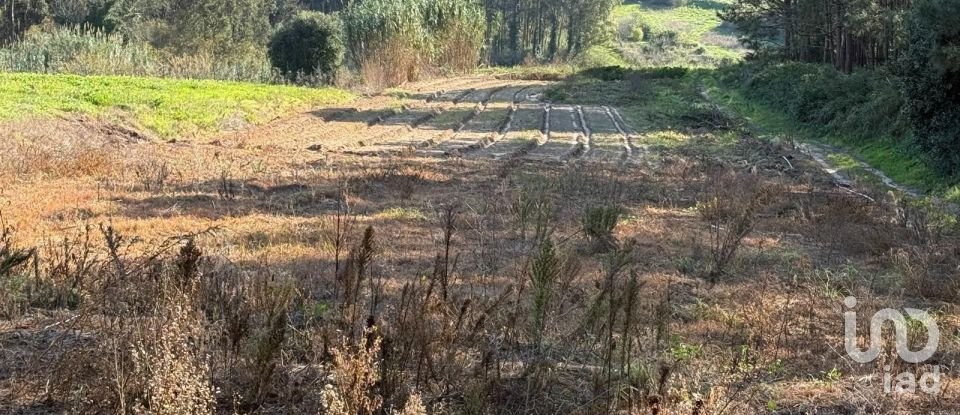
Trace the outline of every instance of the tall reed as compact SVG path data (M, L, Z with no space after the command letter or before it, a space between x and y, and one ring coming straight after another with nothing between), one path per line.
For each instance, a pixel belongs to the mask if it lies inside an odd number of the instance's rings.
M212 53L201 50L189 55L179 55L155 48L144 42L125 39L120 35L107 33L99 29L80 26L67 27L63 26L30 31L21 41L10 44L0 50L0 71L59 74L143 76L257 82L266 83L281 82L282 78L274 71L264 53L255 53L247 56L227 57L215 57Z

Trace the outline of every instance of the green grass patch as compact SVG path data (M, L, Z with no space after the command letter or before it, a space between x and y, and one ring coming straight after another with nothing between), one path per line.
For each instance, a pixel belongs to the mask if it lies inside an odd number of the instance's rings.
M683 68L646 68L630 69L618 67L588 69L575 76L571 77L547 91L547 98L554 102L582 105L610 105L618 108L633 128L639 132L673 131L697 127L694 115L703 109L705 102L697 92L696 76L688 75L690 70Z
M576 73L577 69L573 64L557 64L555 65L515 66L506 67L504 66L482 68L477 70L477 74L496 76L503 79L526 80L559 81L566 78Z
M579 68L590 68L616 66L630 66L630 64L615 46L608 44L595 45L582 52L572 63Z
M735 28L719 19L718 12L730 2L726 0L694 0L673 7L647 2L637 2L616 7L610 18L616 28L616 46L624 60L646 66L668 66L713 67L726 63L740 61L747 51L739 43Z
M240 119L249 124L259 124L284 114L315 107L346 103L354 98L351 93L331 88L307 88L234 82L106 76L49 75L0 73L0 121L68 114L81 114L121 119L163 137L174 137L192 134L212 133L221 130L226 121Z
M639 15L645 28L645 32L658 33L673 31L677 33L680 41L691 43L696 43L702 41L705 35L720 28L723 23L717 14L717 9L710 2L702 1L694 1L682 6L675 7L651 6L642 2L627 4L615 8L612 17L616 20L635 15Z
M413 208L393 207L380 212L375 215L375 218L383 220L407 220L424 221L428 219L426 215L422 211Z
M686 144L691 139L690 135L682 132L670 130L660 130L644 134L639 137L640 143L645 144L663 147L673 147Z

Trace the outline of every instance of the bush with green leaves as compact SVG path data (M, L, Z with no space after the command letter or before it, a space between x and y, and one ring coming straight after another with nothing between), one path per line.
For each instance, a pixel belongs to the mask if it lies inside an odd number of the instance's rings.
M321 76L329 81L343 62L344 52L344 45L342 35L342 26L339 20L332 16L319 13L304 13L297 18L283 25L273 36L269 45L269 55L272 65L288 77L299 76Z
M789 62L781 63L760 61L738 67L748 97L783 110L794 119L815 128L821 128L833 132L839 131L848 136L865 142L885 137L901 137L907 132L907 122L900 114L904 103L897 86L897 78L884 68L860 69L851 74L842 73L825 64Z
M617 245L613 233L623 213L622 207L615 205L605 205L586 209L582 218L582 226L584 231L599 247L606 248L611 248Z
M906 108L915 142L932 160L935 166L944 174L954 176L960 173L960 83L960 3L954 0L932 0L918 3L915 7L908 26L908 45L898 70L903 86Z
M62 25L88 25L103 29L112 29L105 20L110 8L114 4L114 0L48 0L50 14L55 22Z

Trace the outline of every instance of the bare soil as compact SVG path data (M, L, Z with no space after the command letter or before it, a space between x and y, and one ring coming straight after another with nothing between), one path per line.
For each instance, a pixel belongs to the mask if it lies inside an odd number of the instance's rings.
M164 141L101 121L82 119L23 123L18 144L5 147L0 203L4 225L15 228L17 246L38 248L38 259L52 261L66 244L77 246L88 237L100 256L104 242L98 227L107 226L127 238L124 255L148 253L178 237L191 234L206 259L293 283L297 298L268 392L255 404L240 404L241 413L299 413L320 411L319 396L329 372L329 349L339 345L334 310L306 323L305 309L337 310L338 261L331 246L331 224L345 205L356 220L349 242L355 244L366 226L375 229L376 250L368 278L380 287L362 296L370 316L350 323L352 328L373 321L389 350L400 350L415 334L397 318L405 292L437 277L438 259L445 254L449 280L424 322L437 322L437 335L422 349L421 362L397 361L404 391L419 393L430 410L440 413L736 413L821 414L953 412L960 408L953 366L959 351L956 301L913 295L896 260L897 253L930 246L910 238L912 230L896 221L897 209L881 189L843 189L810 158L789 144L761 143L745 134L732 142L709 130L697 132L688 144L671 147L647 147L617 107L548 103L543 96L550 82L467 77L405 85L404 93L363 98L348 107L317 109L256 127L192 140ZM0 313L0 413L61 413L80 406L90 413L113 410L75 398L86 391L50 380L64 378L63 357L104 339L96 325L78 326L80 310L32 303ZM883 307L935 309L943 336L935 361L945 369L942 395L886 394L883 389L884 362L856 365L844 355L842 298L856 295L863 339L866 316ZM535 221L517 213L528 198L549 205L547 227L561 254L578 265L555 286L541 337L530 334L532 307L531 261L537 256ZM733 260L720 272L713 267L714 236L737 225L729 221L761 188L775 195L750 215L751 226ZM215 348L211 381L220 389L217 410L232 414L236 391L242 403L252 399ZM613 246L602 246L583 232L586 209L614 205L623 209L612 235ZM604 316L603 286L619 295L632 277L638 285L633 308ZM18 168L6 155L32 156L46 168ZM449 243L444 243L444 214L455 215ZM624 269L610 277L615 252L623 253ZM704 213L713 202L730 211L714 218ZM83 148L74 152L42 152L31 145L58 148ZM897 364L896 370L922 372L922 367ZM948 233L936 248L955 242ZM403 400L382 392L387 404Z

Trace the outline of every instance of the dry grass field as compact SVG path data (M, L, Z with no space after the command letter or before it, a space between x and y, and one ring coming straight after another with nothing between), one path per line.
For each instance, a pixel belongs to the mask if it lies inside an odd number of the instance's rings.
M597 414L774 414L957 413L960 395L954 369L960 348L957 235L943 211L867 183L844 187L789 141L763 139L692 90L672 101L686 112L672 114L658 104L675 92L654 81L624 93L660 97L648 106L630 106L609 90L626 88L624 81L589 84L593 100L581 100L577 85L477 76L408 84L401 89L225 132L172 139L135 131L99 117L67 117L5 122L0 145L0 414L54 413ZM844 303L846 296L856 296L861 340L866 345L868 317L881 308L932 310L941 334L938 350L925 365L904 363L889 346L872 364L854 363L844 351ZM942 373L940 394L884 392L885 374L926 372L935 364ZM926 340L926 332L911 320L908 340L917 350Z

